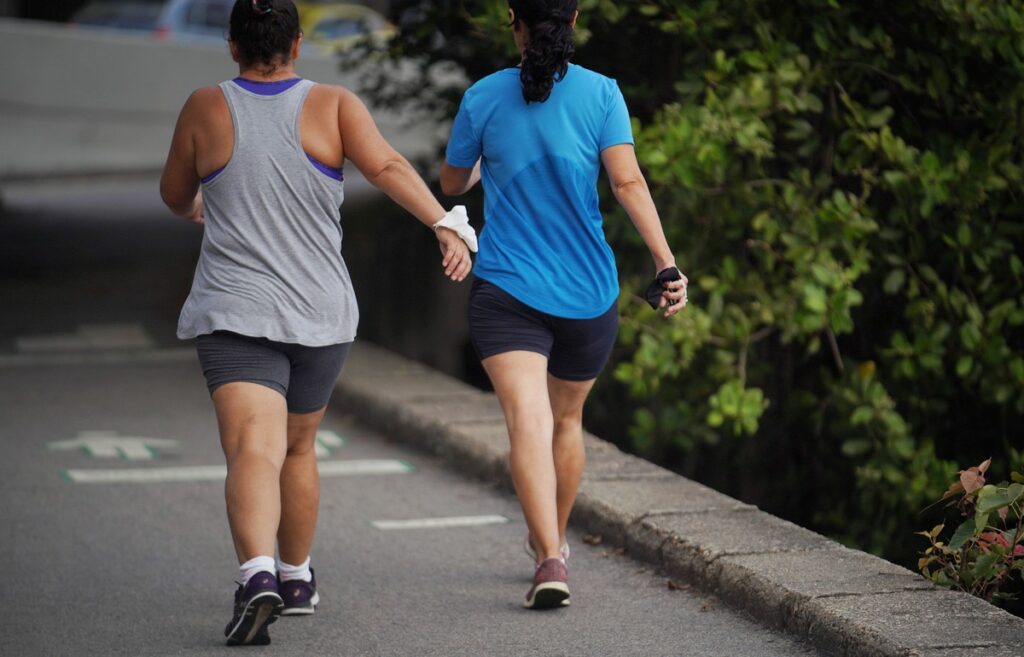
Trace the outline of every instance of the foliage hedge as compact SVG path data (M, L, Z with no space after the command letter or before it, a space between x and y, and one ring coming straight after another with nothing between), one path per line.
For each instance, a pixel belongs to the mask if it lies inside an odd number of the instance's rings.
M964 465L993 456L993 470L1024 467L1021 432L1024 415L1024 218L1022 212L1024 113L1024 2L948 0L711 0L630 2L582 0L576 62L618 79L634 117L638 151L680 265L691 279L691 305L676 322L663 322L634 295L651 276L649 258L621 209L607 205L608 233L623 270L623 326L613 376L605 376L588 420L593 430L712 485L853 545L910 564L919 546L912 532L934 524L920 514ZM379 101L409 102L432 118L451 118L466 82L516 63L502 0L396 2L400 31L391 55L416 62L421 74L400 85L384 66L368 84ZM453 67L465 76L435 75ZM422 84L428 71L441 83Z

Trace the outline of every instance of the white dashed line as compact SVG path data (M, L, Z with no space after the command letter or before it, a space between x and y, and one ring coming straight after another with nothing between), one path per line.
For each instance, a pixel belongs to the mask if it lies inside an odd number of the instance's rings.
M372 521L372 525L378 529L385 530L422 529L438 528L465 527L508 523L508 518L498 515L483 515L479 516L444 517L402 520L390 520Z
M76 483L142 483L216 481L225 479L226 467L220 464L210 466L190 466L163 468L111 469L79 469L65 470L62 474L70 481ZM413 467L405 461L386 459L367 459L363 460L330 461L318 462L320 477L396 474L406 474L413 471Z

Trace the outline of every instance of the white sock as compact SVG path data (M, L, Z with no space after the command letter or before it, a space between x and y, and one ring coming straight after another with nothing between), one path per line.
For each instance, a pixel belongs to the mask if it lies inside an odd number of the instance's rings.
M240 582L244 587L252 577L259 572L266 571L276 575L275 562L274 557L268 556L257 556L245 562L239 567L240 577Z
M308 557L301 565L292 565L278 560L277 565L279 575L281 581L299 580L309 582L313 579L310 569L311 558Z

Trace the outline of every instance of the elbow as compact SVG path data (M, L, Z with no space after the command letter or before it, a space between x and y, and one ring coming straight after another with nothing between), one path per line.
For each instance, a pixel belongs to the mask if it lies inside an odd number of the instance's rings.
M173 214L180 216L188 216L191 212L193 208L195 197L194 196L185 199L169 190L165 186L161 185L160 194L162 201Z
M615 182L613 186L614 195L618 198L631 195L645 190L646 186L642 177L637 177Z
M440 187L443 194L447 196L460 196L464 191L453 181L447 178L443 173L440 180Z
M387 160L383 163L372 173L368 177L369 181L375 186L380 188L386 184L389 178L396 174L400 174L405 168L409 166L405 160L399 157L395 157Z
M465 181L461 180L456 171L455 172L449 164L443 163L441 169L439 181L442 193L447 196L458 196L466 192Z

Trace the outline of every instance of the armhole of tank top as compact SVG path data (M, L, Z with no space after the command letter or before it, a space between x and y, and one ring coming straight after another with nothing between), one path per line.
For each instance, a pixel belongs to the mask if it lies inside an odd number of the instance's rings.
M317 168L310 157L303 148L301 137L301 118L303 109L308 99L309 94L317 83L310 81L302 91L295 113L293 125L293 132L296 152L305 167L307 171L311 172L317 179L321 179L337 185L343 185L343 180L336 179ZM324 164L325 167L329 166Z
M202 187L211 187L221 180L231 167L235 159L235 155L238 149L239 141L239 129L237 117L233 103L229 94L225 87L230 82L217 85L229 109L229 115L232 125L233 142L230 156L227 162L219 171L215 171L215 175L207 182L202 183Z

